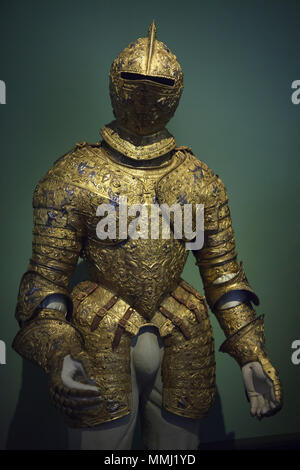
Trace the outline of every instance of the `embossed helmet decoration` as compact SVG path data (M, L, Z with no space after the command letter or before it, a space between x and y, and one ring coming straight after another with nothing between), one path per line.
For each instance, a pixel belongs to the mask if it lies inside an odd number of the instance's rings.
M122 128L134 134L143 136L152 134L162 130L173 115L178 105L183 88L183 73L176 57L165 44L156 39L156 26L152 20L147 37L138 39L126 47L117 57L112 64L110 72L110 95L113 109L118 125Z

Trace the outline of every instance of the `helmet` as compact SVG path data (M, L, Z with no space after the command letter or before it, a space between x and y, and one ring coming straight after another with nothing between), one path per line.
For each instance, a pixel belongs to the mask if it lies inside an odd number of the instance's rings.
M176 57L165 44L156 39L156 28L153 20L147 37L138 39L127 46L117 57L112 64L110 72L110 96L115 117L119 127L130 133L141 136L146 136L161 131L173 115L178 105L183 88L183 73Z

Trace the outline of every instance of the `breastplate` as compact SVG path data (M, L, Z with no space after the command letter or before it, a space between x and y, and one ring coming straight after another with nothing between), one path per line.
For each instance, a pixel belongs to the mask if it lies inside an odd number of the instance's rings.
M165 178L177 167L182 163L184 156L181 152L175 152L170 161L158 167L143 169L132 168L115 161L102 149L94 149L103 160L94 185L99 191L90 196L90 205L86 216L87 236L82 255L88 264L91 280L98 282L125 300L149 321L163 297L173 290L177 285L186 260L188 253L182 240L174 238L174 234L171 229L169 238L163 238L160 230L158 240L150 237L134 239L129 236L125 238L119 238L120 214L120 202L122 197L126 199L128 208L134 204L143 204L148 211L150 231L151 205L164 203L163 197L158 200L158 186L161 180ZM116 217L116 237L112 239L100 240L97 234L96 228L99 223L99 218L96 207L102 203L111 205ZM128 217L128 222L133 221Z

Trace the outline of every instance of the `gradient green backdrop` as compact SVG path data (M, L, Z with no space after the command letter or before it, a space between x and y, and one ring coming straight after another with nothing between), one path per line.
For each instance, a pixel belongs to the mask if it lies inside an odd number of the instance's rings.
M249 281L262 301L258 313L264 313L268 353L280 372L284 388L285 406L278 415L260 422L250 417L239 368L230 357L217 352L217 380L226 434L233 432L236 439L300 432L300 367L291 363L291 342L300 338L299 295L299 189L300 107L291 103L291 82L300 78L300 1L221 1L136 1L2 0L0 6L0 79L7 83L7 105L0 105L1 205L1 297L0 338L7 343L7 365L0 365L0 448L5 448L11 423L14 418L22 381L22 359L9 347L17 329L14 312L19 282L30 258L32 219L31 199L35 185L57 158L79 141L98 141L100 127L112 119L108 90L108 75L111 62L129 42L145 35L152 18L157 22L158 38L167 44L178 57L185 73L185 88L179 108L169 127L180 145L187 145L225 181L229 194L239 256L244 263ZM37 439L36 447L62 448L59 435L51 436L46 419L27 418L38 413L36 401L41 394L46 394L45 387L33 394L29 410L23 414L29 434L37 431L44 436L42 441ZM202 290L201 283L194 261L190 258L184 272L186 280ZM216 321L212 318L217 349L225 337ZM218 440L210 430L202 439L211 441ZM14 442L14 433L9 440Z

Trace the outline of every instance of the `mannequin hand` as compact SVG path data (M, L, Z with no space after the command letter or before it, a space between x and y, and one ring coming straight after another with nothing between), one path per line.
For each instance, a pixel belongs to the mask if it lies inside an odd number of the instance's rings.
M51 400L55 407L67 415L71 415L86 411L99 405L102 400L99 389L94 385L94 381L88 376L86 371L82 362L74 359L70 355L66 355L63 360L57 363L50 374L49 391ZM81 381L77 380L80 376Z
M250 414L257 417L258 419L275 414L280 408L280 404L276 401L273 384L272 380L266 375L259 361L255 361L247 364L242 367L242 372L245 388L250 401L251 410Z

